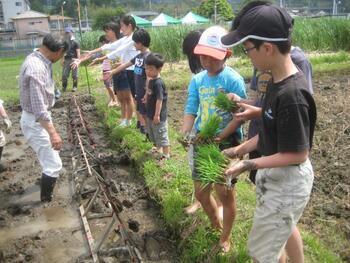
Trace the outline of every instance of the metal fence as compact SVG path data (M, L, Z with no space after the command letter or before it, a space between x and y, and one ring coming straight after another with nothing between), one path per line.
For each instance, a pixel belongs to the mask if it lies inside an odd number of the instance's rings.
M42 42L42 37L33 37L29 38L17 39L13 38L1 39L0 42L0 57L11 57L29 54L29 53L33 51L33 49L40 46Z

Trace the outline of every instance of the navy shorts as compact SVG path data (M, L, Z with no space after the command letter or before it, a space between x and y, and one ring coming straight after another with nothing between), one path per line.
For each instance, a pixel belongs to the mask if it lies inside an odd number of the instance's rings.
M128 80L126 71L122 71L122 72L113 75L113 89L115 93L118 91L125 91L130 90L130 86Z
M142 100L145 94L145 90L142 86L142 88L137 88L136 86L136 93L135 97L136 103L136 110L142 115L146 115L146 107L145 103L142 102Z

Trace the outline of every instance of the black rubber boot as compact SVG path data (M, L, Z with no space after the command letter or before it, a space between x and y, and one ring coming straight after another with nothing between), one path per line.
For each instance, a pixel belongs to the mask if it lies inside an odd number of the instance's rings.
M73 80L73 87L72 91L75 92L77 90L78 84L78 80Z
M56 181L57 178L51 177L44 174L42 174L41 181L41 201L44 202L51 202L53 197L53 192Z
M0 147L0 161L1 161L3 149L5 147Z
M67 80L62 80L62 89L64 93L67 89L67 84L68 84Z
M5 170L6 172L6 167L1 163L1 159L3 150L3 147L0 147L0 173L4 172Z

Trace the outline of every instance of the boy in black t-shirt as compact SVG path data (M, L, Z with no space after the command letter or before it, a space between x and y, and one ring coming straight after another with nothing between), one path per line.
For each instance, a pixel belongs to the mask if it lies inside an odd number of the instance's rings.
M146 30L142 29L137 29L133 34L132 39L135 43L134 42L135 49L141 52L127 63L122 64L115 69L110 71L111 75L117 74L131 66L134 65L135 94L137 117L140 124L140 129L141 133L145 133L146 127L146 108L144 102L142 101L145 95L146 89L146 78L147 80L145 69L145 58L149 55L150 51L149 48L151 39L149 34Z
M269 3L250 8L242 17L236 30L221 38L223 46L233 46L243 43L244 51L258 70L271 72L272 79L267 86L266 96L262 106L262 127L259 134L239 146L235 147L233 151L240 156L257 149L263 156L259 158L241 161L225 171L229 181L243 172L258 169L256 180L256 187L257 201L253 224L248 241L248 250L253 259L261 263L285 261L283 248L293 231L299 234L298 240L302 244L301 238L296 226L309 199L313 182L313 171L312 166L308 158L311 147L316 118L316 107L304 75L300 72L292 61L290 56L291 42L291 31L293 24L293 20L285 10ZM302 249L302 245L298 244L296 249Z
M149 80L146 99L147 123L147 131L150 139L155 145L157 147L157 151L162 154L161 158L170 159L170 144L168 134L167 111L167 100L168 96L164 82L160 77L160 73L164 64L164 59L160 54L156 53L151 53L146 57L145 62L146 75Z

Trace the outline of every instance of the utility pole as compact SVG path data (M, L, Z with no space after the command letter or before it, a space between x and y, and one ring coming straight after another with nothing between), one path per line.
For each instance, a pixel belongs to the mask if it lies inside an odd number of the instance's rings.
M218 23L217 22L217 2L216 1L218 0L214 0L214 24Z
M77 0L77 5L78 19L79 33L82 40L82 36L81 23L81 19L80 4L80 0Z
M81 21L80 4L80 0L77 0L77 7L78 17L79 31L81 42L83 42L83 37L81 27ZM88 89L89 94L91 94L90 84L89 79L87 68L88 67L84 66L85 68L85 72L87 81Z
M62 23L62 30L64 31L65 26L64 15L64 8L63 7L66 3L66 1L63 1L61 5L61 9Z
M87 6L85 5L84 9L85 13L86 26L87 30L89 29L88 14L87 10Z
M333 0L333 15L338 15L338 5L341 4L341 1L337 0Z

